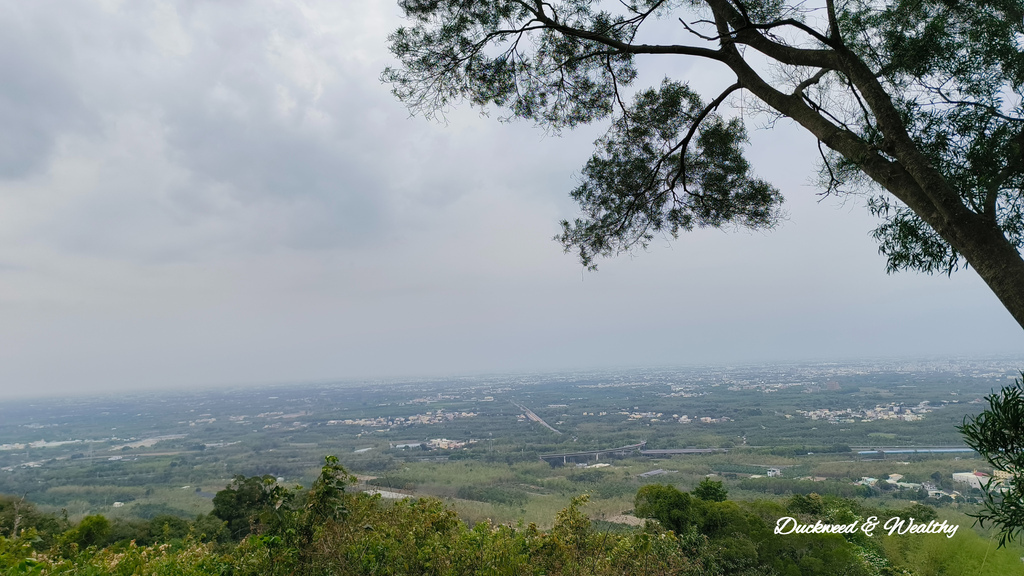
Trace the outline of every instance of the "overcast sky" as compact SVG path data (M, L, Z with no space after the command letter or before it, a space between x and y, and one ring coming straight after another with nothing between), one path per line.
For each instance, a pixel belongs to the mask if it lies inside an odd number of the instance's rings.
M972 271L947 276L888 275L869 233L875 223L858 199L816 201L814 142L789 125L752 133L751 157L759 173L785 191L788 220L774 232L702 231L654 243L647 252L600 262L601 271L589 274L553 240L560 220L577 214L568 194L602 126L554 137L527 123L502 124L465 107L450 112L447 125L411 117L377 78L390 61L385 36L401 22L393 0L167 2L7 0L0 6L0 396L382 377L611 367L959 354L1003 354L1024 351L1024 334ZM663 58L644 63L642 80L657 82L665 72L712 90L721 78L712 67Z

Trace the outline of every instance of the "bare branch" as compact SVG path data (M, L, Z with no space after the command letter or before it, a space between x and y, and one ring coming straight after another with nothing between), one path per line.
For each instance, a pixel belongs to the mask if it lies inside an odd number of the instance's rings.
M872 123L871 119L872 115L868 108L861 97L857 89L848 75L843 74L842 76L844 80L860 109L863 116L864 122L867 127L872 130L878 130Z
M829 181L824 192L819 193L822 197L819 202L830 195L834 192L838 192L838 187L840 182L836 177L830 162L824 150L822 141L819 139L817 142L817 147L822 160L823 164L829 175Z
M811 86L819 83L830 70L823 68L809 78L799 83L796 87L792 94L795 95L802 95L804 91Z
M612 85L615 98L622 112L624 120L628 123L628 112L619 92L618 80L611 62L610 55L606 55L605 58L606 67L612 79Z
M751 29L769 31L775 28L786 26L794 27L806 33L820 42L830 47L834 44L831 39L803 23L794 19L783 19L769 23L759 24L749 22L743 27L737 29L737 33L747 28Z
M1013 122L1024 122L1024 118L1009 116L1003 113L996 107L992 105L979 102L964 100L960 100L954 99L942 91L941 87L937 87L922 85L925 89L939 97L945 104L961 106L969 106L981 108L986 110L992 115L1001 119Z
M695 30L688 25L686 23L681 17L677 20L682 24L684 28L692 34L704 40L709 41L716 41L721 37L715 36L708 36L700 33Z
M848 125L842 120L837 117L823 106L805 94L799 94L805 102L810 105L811 109L820 114L828 118L838 126L847 131L852 132Z

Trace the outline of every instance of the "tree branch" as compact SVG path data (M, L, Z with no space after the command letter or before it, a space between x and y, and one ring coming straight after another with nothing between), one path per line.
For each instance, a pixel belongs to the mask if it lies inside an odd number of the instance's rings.
M985 109L992 115L1001 119L1013 122L1024 122L1024 118L1009 116L1004 114L995 106L978 102L963 100L955 100L942 91L941 87L935 87L922 84L925 89L935 94L947 104L957 106L971 106Z
M1020 155L1015 155L1009 162L996 176L992 182L990 182L986 189L986 194L984 199L983 214L987 217L995 221L997 215L996 213L998 194L1003 185L1016 173L1020 171L1023 163Z
M706 106L701 111L693 121L687 133L677 146L670 150L666 156L678 150L680 151L680 163L679 170L669 184L669 189L674 189L681 177L684 191L688 192L685 176L686 166L685 160L687 148L689 144L703 120L713 111L718 108L731 93L741 88L741 84L737 82L725 89L722 93Z
M700 33L695 30L688 25L682 18L678 18L679 21L686 30L697 37L710 42L719 40L721 37L713 36L708 36Z
M628 114L627 109L621 97L618 86L618 80L611 62L610 55L605 55L605 65L612 79L612 85L616 101L619 105L623 115L624 121L628 122Z
M834 0L826 0L826 8L829 24L829 31L828 35L830 39L842 45L843 43L841 37L837 15Z
M537 2L537 8L528 7L534 14L535 18L543 23L549 28L557 31L567 36L593 41L613 48L624 54L676 54L693 56L720 61L724 60L721 51L685 45L667 45L629 44L602 34L576 28L562 24L548 15L539 8L541 2Z
M809 78L799 83L793 91L792 95L797 96L802 95L804 91L811 86L819 83L830 70L823 68Z
M828 46L832 46L831 39L803 23L794 19L783 19L768 23L758 24L749 21L743 26L736 30L737 33L746 29L750 29L768 31L772 29L784 26L792 26L806 33L820 42Z
M712 8L721 36L730 35L735 42L748 45L769 57L786 64L823 68L836 69L839 63L836 51L828 49L814 49L798 48L770 40L761 33L759 29L768 29L782 25L774 23L754 25L749 19L726 0L707 0L707 4ZM819 41L826 40L825 44L830 45L828 39L804 25L805 31L810 30Z
M877 130L872 124L870 112L848 75L844 74L842 76L845 80L846 84L862 112L865 125L872 130Z
M820 193L822 196L821 200L831 195L833 191L838 192L838 187L840 183L836 176L825 152L822 147L822 143L820 139L817 142L817 147L822 160L823 164L829 175L829 181L824 192Z
M800 124L825 145L857 164L864 173L913 209L933 226L943 226L933 200L917 178L901 162L888 160L856 134L833 123L805 102L803 95L783 93L764 80L744 59L734 45L727 44L722 46L725 53L725 63L732 69L740 83L769 106ZM722 0L707 0L713 7L722 5ZM725 16L716 10L716 21ZM895 114L891 103L887 100L889 106ZM948 186L943 180L942 185Z

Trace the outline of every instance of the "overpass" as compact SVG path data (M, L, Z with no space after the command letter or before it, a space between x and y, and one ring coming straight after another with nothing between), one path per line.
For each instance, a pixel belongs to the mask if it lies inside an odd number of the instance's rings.
M599 460L602 455L606 457L624 457L642 451L646 444L646 440L637 444L602 450L596 450L572 452L567 453L545 454L540 455L541 459L553 465L559 463L566 464L571 461L576 463L577 459L591 460L589 459Z
M971 453L975 452L972 448L965 446L897 446L893 447L879 446L851 446L851 450L860 456L868 456L877 455L883 457L888 454L933 454L956 453Z
M727 449L719 448L708 448L704 449L694 448L688 448L684 449L662 449L640 450L641 455L652 457L659 457L676 455L695 454L706 454L723 452L727 452Z

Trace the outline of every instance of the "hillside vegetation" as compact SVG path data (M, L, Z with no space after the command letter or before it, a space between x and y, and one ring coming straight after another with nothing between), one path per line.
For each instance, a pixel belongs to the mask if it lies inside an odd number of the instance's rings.
M540 530L535 524L502 525L484 521L470 526L440 500L427 498L387 501L376 495L350 491L354 480L333 456L327 458L320 474L309 489L283 487L273 477L238 477L215 497L213 512L190 521L172 516L157 516L149 520L110 520L100 515L86 516L76 523L38 512L32 504L12 497L0 500L0 567L4 574L159 575L410 575L582 575L586 574L785 575L855 575L1008 574L1020 571L1019 549L999 549L964 525L951 539L944 534L887 535L880 529L871 534L773 534L777 518L791 516L803 523L847 523L875 516L883 519L896 515L925 522L937 518L935 509L918 504L899 511L871 509L851 500L833 496L794 496L785 501L730 502L722 484L708 480L687 494L671 486L651 484L637 492L635 514L649 519L643 526L632 528L591 521L585 513L588 496L582 494L556 515L551 530Z

